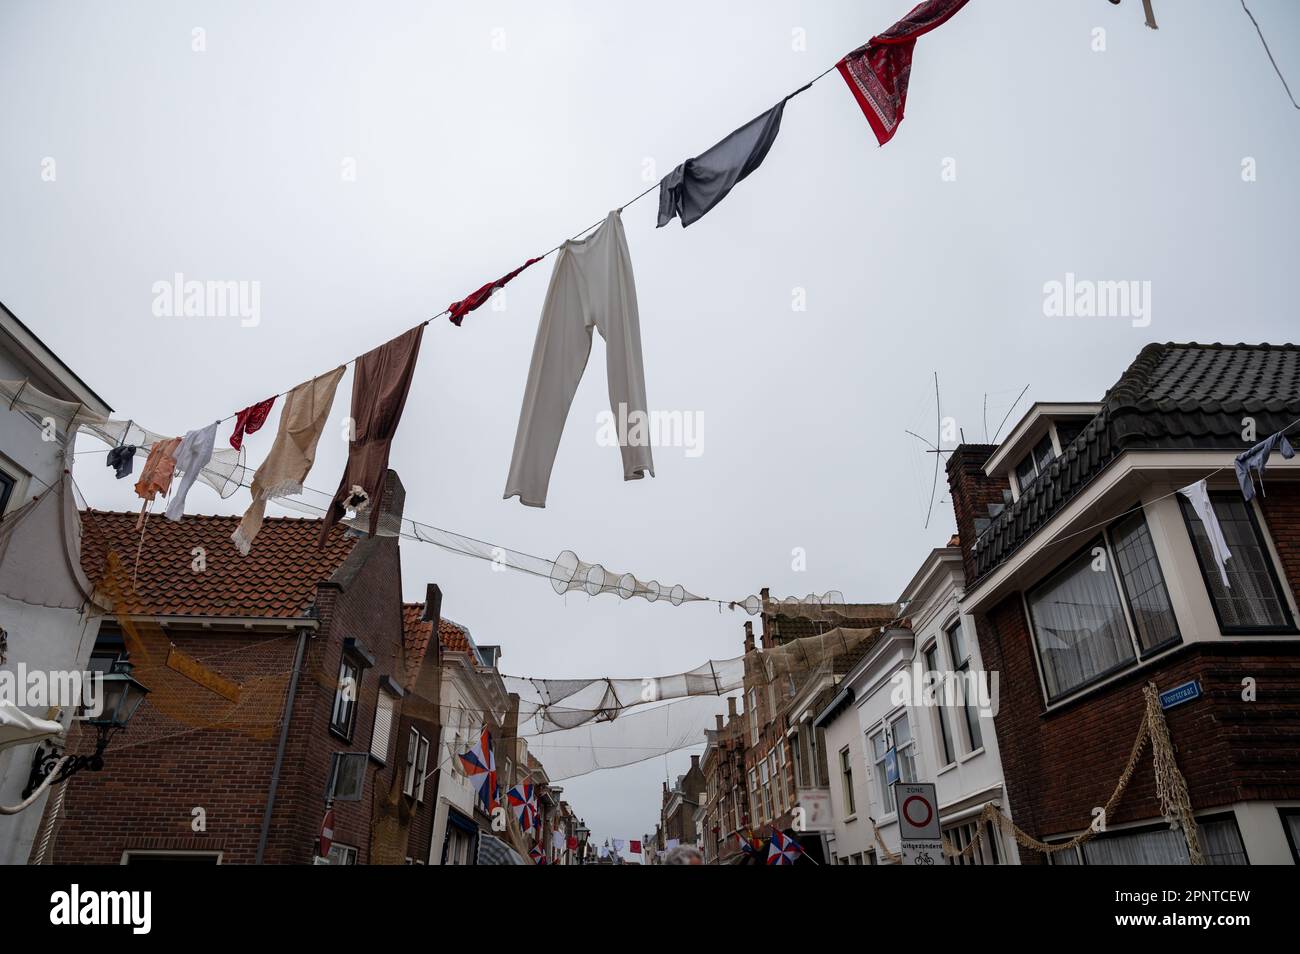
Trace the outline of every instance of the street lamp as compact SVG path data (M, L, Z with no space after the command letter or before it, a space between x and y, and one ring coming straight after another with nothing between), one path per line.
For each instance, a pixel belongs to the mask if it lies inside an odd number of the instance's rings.
M579 843L579 864L585 864L586 850L590 831L583 820L579 819L575 829L575 833Z
M110 671L101 677L103 703L98 715L82 720L87 724L95 727L97 734L96 748L92 754L67 756L56 777L49 784L57 784L65 781L78 771L87 768L93 771L101 771L104 763L103 757L110 740L117 731L124 729L150 690L132 676L132 664L124 658L114 662ZM49 777L63 757L52 747L37 745L33 758L31 773L22 796L28 799Z

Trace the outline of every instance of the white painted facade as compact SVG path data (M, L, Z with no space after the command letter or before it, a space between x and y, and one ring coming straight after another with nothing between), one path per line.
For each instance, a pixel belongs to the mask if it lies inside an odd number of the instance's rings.
M1009 815L992 715L995 707L939 706L901 688L901 679L931 673L983 672L973 621L959 610L963 576L960 551L954 547L934 550L902 596L912 628L890 627L841 683L841 695L816 719L823 729L835 830L830 845L834 864L885 864L881 843L892 853L901 848L892 793L884 783L883 750L895 746L903 781L934 782L945 836L958 849L969 842L975 818L990 801ZM1013 844L997 830L988 829L981 840L979 863L1017 863Z
M484 713L488 714L495 740L506 718L509 701L499 674L483 665L471 639L469 653L446 651L442 653L441 711L442 719L441 735L436 750L439 781L428 864L443 864L444 844L448 851L447 864L474 863L468 833L462 834L448 818L453 812L473 822L476 818L477 793L471 781L461 770L459 756L476 743L484 724ZM505 780L512 777L513 759L497 766L503 798L506 789ZM469 861L464 861L464 850L469 850Z
M44 574L33 583L28 577L20 593L0 591L1 669L14 672L21 662L29 672L73 672L86 670L101 618L90 610L91 587L79 567L80 534L70 499L66 507L42 505L23 525L23 545L6 554L5 561L29 561ZM60 433L57 440L44 440L42 429L21 413L0 402L0 473L6 478L0 485L12 484L3 510L8 515L53 485L61 493L60 477L65 466L71 471L76 438ZM29 380L30 385L59 400L81 402L94 413L108 415L112 410L10 313L0 304L0 380ZM29 861L49 792L17 815L0 815L0 864L23 864ZM35 745L27 744L0 750L0 804L18 804L28 780ZM45 718L46 708L25 706L26 713ZM59 719L68 726L74 713L65 709ZM41 550L32 552L33 538Z

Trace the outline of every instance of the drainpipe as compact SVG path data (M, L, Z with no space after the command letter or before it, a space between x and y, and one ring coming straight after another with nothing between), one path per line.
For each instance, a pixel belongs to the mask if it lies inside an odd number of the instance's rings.
M254 864L263 864L265 850L279 783L300 672L302 667L308 635L308 631L305 627L300 630L282 724L269 789L267 803L264 811Z

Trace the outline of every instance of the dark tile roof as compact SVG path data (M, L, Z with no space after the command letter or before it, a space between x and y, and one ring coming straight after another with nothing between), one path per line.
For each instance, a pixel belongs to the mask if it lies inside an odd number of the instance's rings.
M105 575L109 551L116 551L134 594L129 611L141 615L288 618L303 618L314 600L318 583L330 579L351 553L356 542L342 526L333 530L324 549L317 548L320 520L267 517L247 557L240 554L230 539L240 516L187 515L176 523L156 513L148 519L143 534L136 527L138 512L81 511L83 529L81 564L92 584L98 586ZM205 566L200 573L192 568L195 547L203 547Z
M1212 449L1242 451L1248 446L1241 438L1243 416L1253 416L1260 439L1300 419L1300 345L1165 343L1146 346L1103 399L1101 410L1040 476L1021 493L1020 499L997 514L975 543L977 579L994 570L1122 452L1134 450Z

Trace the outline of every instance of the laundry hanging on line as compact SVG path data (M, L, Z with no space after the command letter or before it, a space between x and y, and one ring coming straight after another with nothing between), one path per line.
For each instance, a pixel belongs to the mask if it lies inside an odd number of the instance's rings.
M657 227L663 227L677 216L685 228L700 219L726 196L733 187L757 169L763 161L779 133L784 108L789 96L775 106L736 130L703 153L682 163L661 180Z
M165 512L166 517L173 522L180 521L183 517L186 498L191 487L212 458L215 442L216 432L219 422L215 422L203 428L192 430L184 436L175 454L175 466L181 473L180 483Z
M1238 482L1244 498L1249 502L1255 495L1253 474L1258 473L1261 494L1263 490L1263 478L1269 457L1274 449L1278 450L1286 460L1293 458L1295 453L1283 430L1271 435L1236 457L1234 467Z
M171 486L176 464L175 455L182 439L174 437L154 443L147 458L135 487L136 494L144 501L138 525L143 525L145 507L154 501L159 493L165 495Z
M110 449L107 455L107 466L114 468L116 479L122 479L131 475L133 471L134 457L137 449L135 445L128 444L118 446Z
M493 282L487 283L465 298L448 306L447 310L453 324L460 326L465 315L477 309L489 299L495 291L503 287L525 270L541 260L541 256L528 259L524 264Z
M332 529L349 509L359 512L368 510L370 536L376 533L382 508L382 490L392 444L408 395L425 326L420 324L357 359L354 371L351 414L354 430L349 446L348 460L337 491L323 521L319 544L323 548Z
M1226 564L1231 555L1207 489L1207 481L1203 479L1195 483L1182 488L1178 492L1187 499L1200 520L1205 531L1212 557L1218 569L1223 587L1230 588Z
M925 0L887 30L871 39L868 43L845 56L837 66L868 121L881 146L890 141L903 120L913 52L917 38L942 25L964 6L968 0Z
M240 449L245 435L255 433L263 426L275 402L276 396L272 397L243 409L237 413L234 429L229 439L230 446L236 450Z
M267 501L274 497L283 497L303 492L305 480L313 465L317 446L334 400L336 389L346 369L341 365L333 370L301 384L291 390L283 402L277 433L269 453L254 475L251 484L252 501L232 536L232 542L246 556L263 523Z
M567 415L590 354L593 326L605 341L609 396L614 416L647 415L639 317L633 272L620 214L615 209L588 239L566 241L559 251L542 310L525 389L504 499L518 496L524 506L545 507L549 481ZM648 443L620 445L625 481L654 475L652 456Z

